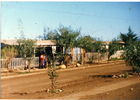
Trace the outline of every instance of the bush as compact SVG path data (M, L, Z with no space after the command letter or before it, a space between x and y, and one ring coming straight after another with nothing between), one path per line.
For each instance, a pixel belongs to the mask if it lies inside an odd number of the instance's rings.
M51 77L48 79L51 79L52 87L51 85L52 89L52 92L55 92L56 90L56 85L57 81L56 80L58 76L58 73L56 71L56 64L55 66L54 61L52 61L54 62L50 61L52 63L49 64L48 71L48 75Z
M128 72L125 72L124 77L125 78L129 77L129 76Z
M140 63L140 42L135 42L137 43L131 44L128 46L127 45L125 53L126 55L126 61L125 59L126 65L131 66L132 66L133 71L138 73L139 75Z

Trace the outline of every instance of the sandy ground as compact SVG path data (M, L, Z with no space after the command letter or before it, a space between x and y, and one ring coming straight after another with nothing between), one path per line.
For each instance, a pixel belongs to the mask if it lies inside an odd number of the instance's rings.
M81 99L128 99L132 100L137 99L139 100L140 98L140 83L136 83L138 84L135 84L125 87L111 91L106 92L97 94L95 95L88 95L84 97L80 98ZM133 88L133 90L129 90L132 88Z
M126 78L112 78L111 75L118 75L126 72L126 71L130 73L132 72L130 67L125 66L124 62L123 64L117 64L105 66L101 66L85 68L80 69L76 70L58 71L59 75L58 79L56 80L58 81L57 88L63 90L62 92L54 93L49 93L45 91L49 88L51 88L51 83L47 74L47 72L45 73L40 73L27 76L18 77L6 79L1 79L1 98L4 99L57 99L72 95L88 91L94 88L99 88L103 86L108 86L112 84L115 84L120 82L138 79L140 77L137 75L132 75L132 77ZM77 99L140 99L138 95L139 93L140 95L140 90L139 83L130 86L124 87L110 91L106 93L101 93L94 95L87 95ZM134 87L133 91L128 90L132 87ZM71 98L66 98L69 99L73 99Z

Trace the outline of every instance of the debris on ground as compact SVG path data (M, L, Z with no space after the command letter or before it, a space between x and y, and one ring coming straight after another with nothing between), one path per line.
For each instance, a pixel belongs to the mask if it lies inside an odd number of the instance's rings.
M133 89L134 88L130 88L131 92Z
M110 93L105 93L105 95L108 95Z
M116 78L116 75L113 75L112 78Z
M67 67L64 65L65 64L59 66L60 69L65 69Z
M80 67L81 66L78 62L76 65L76 67Z

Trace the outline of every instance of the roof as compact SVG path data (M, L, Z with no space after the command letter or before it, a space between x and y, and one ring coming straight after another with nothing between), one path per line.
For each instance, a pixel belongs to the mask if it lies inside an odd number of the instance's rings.
M108 44L112 42L113 41L103 41L103 43L107 43ZM125 44L125 43L121 41L117 43L124 44Z
M38 40L37 39L36 46L56 46L56 44L54 40Z
M37 40L36 44L34 45L39 46L46 46L44 47L49 46L56 46L56 44L54 40ZM9 45L18 45L18 41L17 43L18 39L1 39L1 43Z
M11 45L18 45L17 40L18 39L1 39L1 43Z

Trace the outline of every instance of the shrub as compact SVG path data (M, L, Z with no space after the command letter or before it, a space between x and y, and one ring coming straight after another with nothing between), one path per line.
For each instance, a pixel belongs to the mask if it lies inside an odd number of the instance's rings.
M125 78L129 77L129 76L128 72L125 72L124 77Z
M50 60L51 64L50 62L48 69L48 75L51 77L48 79L51 79L52 86L50 87L52 87L52 91L53 93L56 92L56 85L57 81L56 81L58 76L58 72L57 74L56 69L57 69L55 63L54 65L54 60L53 62L51 61Z
M135 42L134 44L130 44L128 47L127 45L125 53L126 55L126 60L125 61L127 65L132 66L133 71L138 73L139 75L140 63L140 42Z

